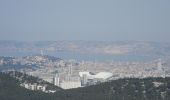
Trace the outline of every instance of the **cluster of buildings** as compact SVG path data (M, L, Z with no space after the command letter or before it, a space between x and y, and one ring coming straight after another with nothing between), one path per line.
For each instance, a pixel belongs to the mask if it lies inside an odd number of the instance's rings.
M65 80L61 79L60 75L58 74L57 73L53 79L53 84L56 86L60 87L64 89L68 89L81 87L81 81L80 83L79 79L75 81L76 80L72 81L74 80L71 80L71 77L67 77L70 79Z
M28 56L26 57L21 58L17 58L10 60L4 60L4 58L0 59L0 65L7 64L11 65L12 66L16 66L16 64L22 65L20 70L18 71L26 73L29 75L35 76L62 88L65 89L75 88L93 85L110 80L113 80L123 78L136 78L157 77L170 77L170 67L169 69L170 63L166 61L159 59L154 61L142 62L135 61L129 62L131 61L110 61L106 62L86 61L65 60L63 60L46 56ZM44 89L41 89L40 86L33 84L29 84L29 86L27 85L22 85L25 87L32 90L39 90L44 91ZM23 67L28 65L32 67Z
M165 72L165 69L164 64L160 59L154 62L148 63L137 63L127 64L130 66L123 66L125 67L119 66L114 67L109 71L103 70L94 73L87 71L79 71L77 77L78 75L79 79L75 81L72 81L70 78L74 78L74 76L72 77L71 73L72 74L76 75L72 72L72 68L71 67L67 68L70 70L65 74L69 74L68 75L69 80L63 80L63 77L60 77L59 73L55 75L54 80L54 85L58 86L64 89L66 89L82 87L93 85L103 82L108 82L106 81L113 80L123 78L138 78L155 77L163 77L163 78L167 76Z
M99 83L108 81L112 78L113 74L109 72L100 72L96 74L93 74L95 73L84 71L86 72L79 72L79 74L81 81L81 85L84 86L94 85Z
M35 91L41 91L47 93L55 93L57 91L55 90L47 90L47 86L45 85L40 85L36 83L30 84L32 83L23 83L19 85L27 89Z
M96 74L95 74L91 72L86 71L82 72L79 72L79 79L75 81L70 81L72 80L66 81L61 81L59 74L56 74L54 78L54 85L58 86L64 89L68 89L82 87L93 85L103 82L105 82L112 78L113 74L109 72L100 72Z

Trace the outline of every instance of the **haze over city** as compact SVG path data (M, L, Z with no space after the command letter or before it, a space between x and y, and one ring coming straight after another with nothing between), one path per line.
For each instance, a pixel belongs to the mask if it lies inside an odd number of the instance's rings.
M46 41L69 40L90 40L113 41L123 41L130 40L147 41L166 42L170 42L169 38L170 36L170 2L169 0L47 0L0 0L0 40L7 40L30 41Z
M0 100L170 100L170 0L0 0Z

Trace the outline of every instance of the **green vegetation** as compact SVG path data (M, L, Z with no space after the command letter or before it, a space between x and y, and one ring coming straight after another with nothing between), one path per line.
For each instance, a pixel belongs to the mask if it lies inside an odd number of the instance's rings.
M129 79L121 79L110 82L99 84L100 85L90 86L85 88L68 90L67 92L69 92L71 97L73 93L74 94L77 95L77 100L78 100L78 95L79 96L80 96L79 98L83 98L80 100L170 100L167 98L170 98L170 78L156 78L138 79L133 78ZM155 87L154 82L158 83L162 83L159 85L161 86ZM76 97L75 95L74 97Z
M29 83L33 84L36 83L40 85L46 85L48 90L56 90L57 91L64 90L59 87L55 86L55 85L41 79L37 77L31 76L20 72L14 71L9 71L11 72L7 72L7 74L18 79L16 80L19 80L19 83Z
M36 92L29 90L28 90L24 88L19 86L20 82L19 84L19 81L14 78L13 78L6 74L2 73L0 73L0 100L52 100L50 94L46 94L38 91Z
M115 80L110 82L104 83L97 85L81 88L67 90L63 91L63 90L57 92L53 94L44 93L39 91L31 91L19 86L19 81L8 74L0 73L0 100L169 100L170 96L170 78L156 78L136 79L138 78L123 79Z

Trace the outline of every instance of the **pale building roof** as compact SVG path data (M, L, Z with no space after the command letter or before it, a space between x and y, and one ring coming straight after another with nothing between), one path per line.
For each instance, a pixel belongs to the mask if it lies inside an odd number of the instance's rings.
M98 78L102 79L106 79L112 77L114 75L112 73L108 72L100 72L96 74L92 74L89 72L79 72L80 77L83 77L83 75L88 75L86 76L90 79Z

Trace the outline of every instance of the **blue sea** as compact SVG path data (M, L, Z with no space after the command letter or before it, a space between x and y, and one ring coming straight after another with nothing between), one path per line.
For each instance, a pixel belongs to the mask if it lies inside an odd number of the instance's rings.
M52 56L63 59L74 59L80 61L84 60L87 61L100 61L98 62L107 61L144 61L153 60L159 58L159 57L152 56L136 55L115 55L99 54L85 54L76 52L66 51L63 51L59 52L46 52L43 54L47 55ZM2 53L1 51L0 56L9 56L16 57L29 56L36 55L39 53L27 52L14 52Z

